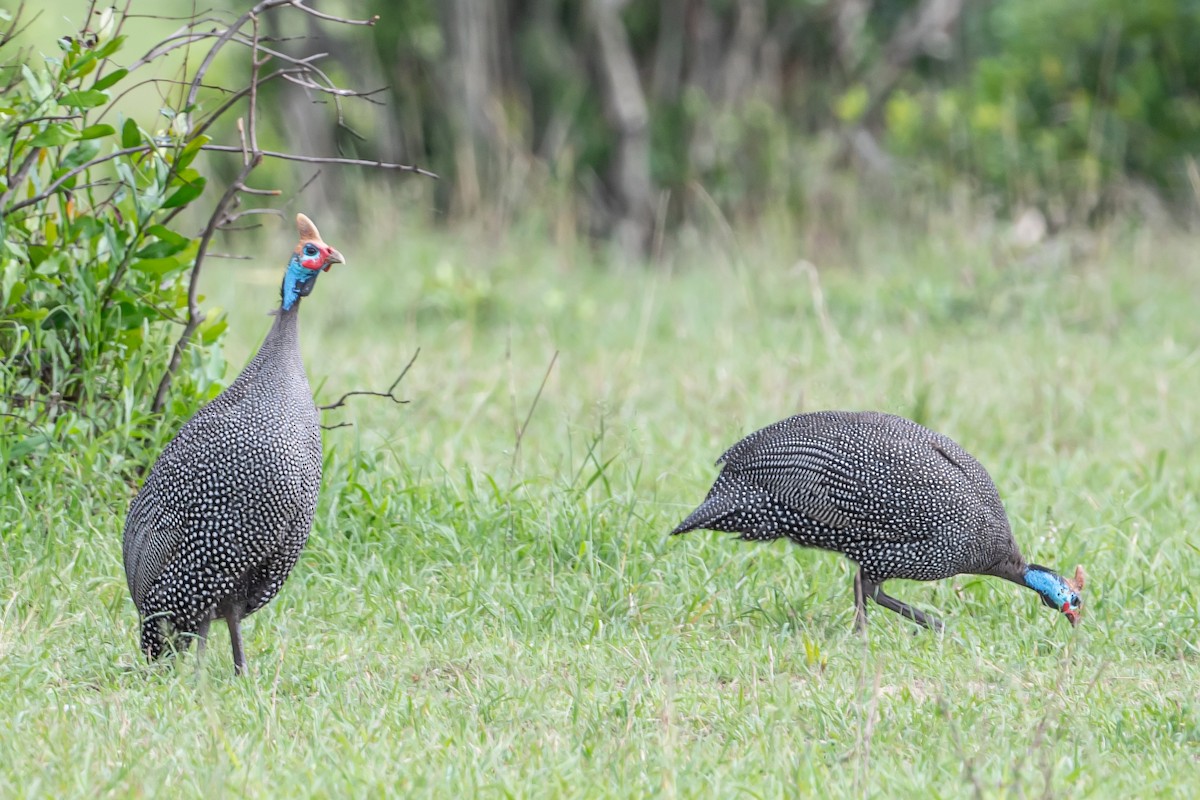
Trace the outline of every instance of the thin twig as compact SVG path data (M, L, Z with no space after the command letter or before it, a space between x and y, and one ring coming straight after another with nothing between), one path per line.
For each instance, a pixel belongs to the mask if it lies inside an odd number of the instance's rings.
M380 19L379 15L375 15L366 20L354 20L341 17L333 16L319 12L302 4L302 0L296 0L293 5L304 12L319 19L330 21L334 21L345 24L365 26L372 26Z
M259 155L270 158L308 163L316 163L361 166L410 172L437 179L439 175L414 165L395 164L389 162L337 157L317 156L307 156L271 151L259 151ZM224 145L205 145L200 149L208 151L241 153L241 148Z
M354 396L371 396L388 398L397 404L406 404L410 401L397 398L394 393L397 387L412 367L420 353L420 348L417 348L412 357L386 392L381 392L365 390L357 390L346 392L336 401L329 404L317 406L318 410L327 411L342 407L348 398ZM333 427L343 427L344 423Z
M6 180L11 181L8 170L10 169L15 153L15 149L21 138L17 135L21 128L41 122L62 121L80 119L82 115L66 115L64 116L40 116L19 121L12 129L11 132L6 131L6 135L11 136L8 157L5 167ZM38 148L34 148L35 155Z
M259 16L251 14L251 19L253 30L253 40L251 50L251 85L257 88L260 84L259 77L261 67L269 61L270 55L260 61L258 57L259 47ZM250 93L248 118L249 122L249 136L250 146L255 153L259 152L258 144L256 119L257 113L257 91Z
M290 74L286 74L282 77L287 81L303 88L310 89L339 97L354 97L363 99L376 105L384 105L380 101L374 100L372 96L387 91L388 87L382 87L373 90L363 91L345 89L333 86L322 86L311 81L296 77Z
M129 148L124 148L96 158L70 170L51 183L41 192L8 208L0 207L0 214L6 216L18 210L38 203L49 197L63 184L75 176L101 163L135 153L151 151L155 146L150 143ZM257 151L261 157L309 163L361 166L409 172L437 179L439 175L414 165L405 165L386 162L336 157L314 156L303 156L271 151ZM200 149L208 151L243 154L244 148L224 145L205 145Z
M210 126L223 117L226 111L236 103L250 94L252 88L248 86L229 96L222 105L213 110L207 117L194 128L191 135L194 138L204 133ZM300 73L304 71L305 67L294 67L292 68L282 68L260 79L257 86L261 86L291 72Z
M293 4L293 0L263 0L239 17L221 33L199 66L188 91L184 108L190 107L195 105L197 97L203 78L219 53L227 42L235 36L250 19L268 10L282 5Z
M33 148L17 171L17 173L8 180L8 187L0 196L0 216L6 215L3 209L11 196L15 193L24 182L42 149L43 148Z
M286 216L278 208L254 208L244 209L234 213L227 214L221 225L221 230L226 231L231 230L233 225L244 217L259 215L270 215L277 216L282 219ZM244 186L241 192L250 194ZM280 194L278 191L273 194Z
M18 37L39 19L41 15L40 11L22 27L18 28L21 17L25 9L25 2L21 2L16 10L8 27L0 37L0 47L2 47Z
M149 152L153 147L150 143L134 147L124 148L103 156L99 156L81 165L70 170L48 185L43 191L32 197L6 208L0 207L0 215L6 216L18 210L41 202L54 194L58 188L73 177L97 165L123 156L141 152Z
M189 278L188 305L188 314L184 329L175 345L167 368L157 388L152 408L153 413L159 413L166 401L166 396L174 376L180 365L183 355L199 325L205 320L198 303L199 277L211 239L224 219L227 206L233 201L251 172L262 162L262 156L256 153L244 167L219 200L202 235Z
M514 471L525 433L555 364L560 352L556 350L549 363L540 385L532 401L524 421L517 430L510 470Z

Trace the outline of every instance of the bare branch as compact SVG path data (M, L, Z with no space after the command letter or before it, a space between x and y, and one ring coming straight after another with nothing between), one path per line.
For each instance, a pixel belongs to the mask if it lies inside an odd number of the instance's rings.
M8 187L0 196L0 216L4 216L8 213L3 210L9 199L19 188L24 182L42 149L34 147L18 169L16 174L12 176L8 179Z
M302 11L314 17L329 21L334 21L345 24L367 26L372 26L379 20L379 16L375 15L366 20L355 20L331 15L316 11L316 10L303 5L303 0L297 0L292 4Z
M158 385L152 407L154 414L161 411L173 378L179 367L184 353L196 331L205 318L198 305L199 275L207 254L208 248L216 231L225 218L227 208L242 188L249 175L262 161L262 155L255 153L244 167L219 200L202 235L189 278L188 303L188 316L184 329L174 347L168 367Z
M210 68L218 53L223 49L224 45L237 36L246 23L260 16L265 12L283 6L291 6L312 16L325 20L354 25L374 25L375 18L368 20L356 20L322 13L303 5L303 0L261 0L226 28L219 36L197 70L191 87L186 98L185 107L194 105L199 88L204 76Z
M236 213L227 214L225 220L221 226L224 231L233 230L233 225L244 217L259 215L270 215L277 216L282 219L286 217L280 210L272 208L251 208L249 209L244 209ZM260 227L258 224L251 226L246 226L236 229L245 230ZM243 193L250 193L250 189L242 188ZM274 194L280 194L278 191Z
M41 15L41 10L37 14L24 25L20 27L20 19L25 9L25 2L21 2L18 6L7 29L0 36L0 47L6 46L9 42L16 38L32 25Z
M10 142L8 158L5 165L6 181L12 181L8 171L11 167L15 152L16 145L20 140L17 134L22 127L45 121L61 121L79 119L81 115L67 115L63 116L45 116L35 117L19 121L12 129ZM36 154L36 147L34 151Z
M281 213L275 208L239 208L246 196L280 196L277 189L248 187L247 180L265 158L315 164L335 164L410 172L436 178L435 174L416 166L351 158L297 155L260 149L258 133L259 87L282 78L333 100L339 126L346 127L341 99L359 97L373 103L372 95L384 90L358 91L341 87L315 63L327 56L323 52L298 58L276 49L275 43L293 38L263 36L261 15L280 8L294 8L317 20L364 26L374 25L376 17L363 20L342 17L308 8L303 0L258 0L240 16L210 10L198 11L182 27L150 48L142 57L125 68L130 72L158 62L181 49L185 55L178 79L136 76L133 87L123 84L124 93L154 83L164 104L178 114L193 116L193 126L167 141L147 141L92 158L33 188L35 195L18 201L31 174L35 174L43 148L31 147L27 153L9 152L2 170L8 179L0 198L0 218L42 203L71 187L76 190L106 185L112 179L88 172L118 158L140 170L148 156L168 164L165 186L174 186L180 153L206 132L217 119L226 117L237 102L248 101L248 113L238 121L237 145L203 144L203 150L241 154L243 166L218 199L198 237L199 241L187 278L186 315L173 309L159 309L163 320L182 326L150 405L153 412L161 412L185 355L205 317L199 301L199 277L208 258L244 258L230 253L209 253L218 231L233 230L237 223L256 215ZM250 52L248 85L235 89L212 85L205 78L223 49L231 43ZM136 246L146 235L140 220L129 246L111 276L99 302L106 309L138 250ZM355 395L387 397L396 403L405 403L394 393L417 358L416 353L387 392L351 391L325 409L338 408ZM148 221L167 224L189 204L159 209ZM0 29L0 46L10 41L23 12L23 5L5 31ZM214 98L219 107L205 114L197 102L201 91ZM124 0L123 12L117 12L117 33L130 18L131 0ZM97 122L116 106L115 100L107 104L92 121ZM88 20L92 18L99 0L87 0ZM44 122L53 118L26 119L21 125ZM97 198L88 192L88 200L95 207ZM105 72L103 66L94 73L97 80ZM305 181L300 191L310 186L312 178ZM83 175L84 187L74 184ZM96 40L86 26L83 31ZM20 137L13 135L14 147Z
M16 211L40 202L51 196L61 186L75 176L97 165L123 156L141 152L149 152L154 146L147 144L128 148L124 148L96 158L70 170L51 183L41 192L8 208L0 204L0 216L6 216ZM336 157L304 156L272 151L258 151L261 156L271 158L309 163L361 166L410 172L437 179L437 174L414 165L405 165L386 162ZM221 152L244 153L244 147L208 144L203 146L202 150ZM16 182L11 180L9 194Z
M292 4L294 0L262 0L228 26L219 36L197 69L183 107L189 107L195 104L198 91L205 75L224 45L235 36L248 21L263 12L282 5Z
M301 87L340 97L352 97L364 99L376 105L383 105L380 101L374 100L372 96L387 91L388 86L372 90L364 91L345 89L333 86L323 86L301 78L295 77L291 74L283 74L284 79Z
M260 68L269 61L269 56L260 61L258 57L259 47L259 21L257 15L252 15L251 19L253 27L253 39L251 49L251 74L250 85L256 89L249 95L249 134L250 146L255 153L259 152L256 128L257 102L257 88L260 84L259 79Z
M308 163L331 164L361 166L410 172L437 179L439 175L414 165L404 165L387 162L337 157L311 156L305 156L272 151L259 151L260 155L270 158ZM204 145L201 149L211 151L240 153L242 148L219 145Z
M321 174L322 170L318 170L296 190L296 196L298 196L304 192L308 187L312 185Z
M192 138L203 134L211 125L224 116L225 112L236 103L251 94L251 87L247 86L231 95L223 104L209 114L203 122L193 129ZM303 66L295 68L287 68L278 70L260 79L258 85L260 86L286 74L304 72Z
M412 367L420 353L420 348L417 348L412 357L386 392L380 392L364 390L356 390L344 393L337 401L329 404L317 406L318 410L324 411L336 409L343 406L348 398L354 396L370 396L390 398L395 404L406 404L410 401L397 398L394 393L397 387ZM348 423L342 423L333 427L343 427Z
M39 203L51 196L61 186L73 177L97 165L123 156L141 152L148 152L153 146L147 144L129 148L124 148L96 158L70 170L51 183L39 194L6 208L0 205L0 216L6 216L25 207Z

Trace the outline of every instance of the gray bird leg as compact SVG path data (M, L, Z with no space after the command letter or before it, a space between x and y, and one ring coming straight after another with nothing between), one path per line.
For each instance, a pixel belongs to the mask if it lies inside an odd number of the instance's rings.
M866 632L868 623L866 604L866 596L864 592L864 580L861 569L855 574L854 581L856 629L862 632Z
M225 619L229 628L235 671L235 675L243 675L246 665L240 628L240 617L239 610L234 607L225 612Z
M206 649L207 637L212 619L205 619L198 626L195 636L197 640L197 659L199 660L203 658Z
M871 598L877 604L910 619L919 624L939 632L944 631L944 624L936 617L921 611L884 593L880 584L872 583L863 576L860 570L859 577L856 581L856 604L858 600L857 593L861 580L861 589L864 595ZM865 625L865 606L862 611L862 619Z

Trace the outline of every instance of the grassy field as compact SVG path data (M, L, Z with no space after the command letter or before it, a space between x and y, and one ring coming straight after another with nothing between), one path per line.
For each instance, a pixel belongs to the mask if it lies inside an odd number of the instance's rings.
M131 489L115 477L123 449L52 456L32 479L5 480L0 511L0 797L559 797L918 796L1193 797L1200 793L1200 465L1200 260L1193 240L1146 231L1066 237L1020 251L993 225L935 218L924 225L877 224L831 243L812 236L713 234L673 248L653 266L615 263L531 233L435 232L393 221L316 220L351 263L324 276L302 313L307 369L324 402L351 388L386 388L418 346L422 352L397 392L411 404L356 397L326 420L355 425L326 433L326 476L310 546L280 596L246 625L250 677L234 680L224 626L215 626L208 659L182 658L174 671L144 667L121 565L120 532ZM957 439L992 471L1027 558L1068 571L1081 562L1089 572L1084 623L1075 631L1030 592L991 578L889 584L892 593L948 620L942 637L876 609L868 639L853 633L852 568L841 556L702 533L671 539L666 534L706 494L721 450L751 430L803 409L874 408L911 416ZM205 278L210 301L230 309L230 376L264 335L291 237L277 227L258 261L213 264Z

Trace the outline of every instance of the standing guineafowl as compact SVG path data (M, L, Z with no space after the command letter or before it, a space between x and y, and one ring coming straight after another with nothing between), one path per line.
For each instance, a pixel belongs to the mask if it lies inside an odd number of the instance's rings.
M866 598L921 624L941 630L942 622L882 592L882 583L893 578L930 581L967 573L997 576L1035 590L1046 605L1062 612L1074 626L1079 620L1084 573L1078 566L1073 582L1047 568L1025 562L1014 539L999 494L987 471L955 442L910 420L880 412L824 412L797 415L748 435L718 459L723 468L703 504L672 532L678 534L697 529L739 533L744 540L771 540L786 536L800 545L841 552L860 566L854 584L858 626L866 627Z
M339 252L324 243L312 222L302 214L296 216L300 240L286 268L281 291L282 301L271 328L257 354L229 387L195 414L165 448L130 507L124 531L123 558L130 592L142 619L141 646L151 661L197 637L202 649L212 619L225 619L230 631L236 673L246 669L239 621L262 607L279 591L307 540L314 517L322 469L322 450L319 422L302 361L298 338L298 314L301 298L309 296L321 271L345 260Z

